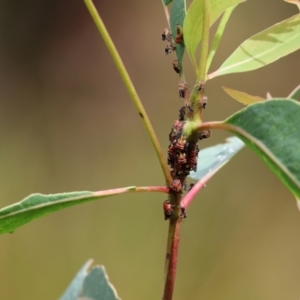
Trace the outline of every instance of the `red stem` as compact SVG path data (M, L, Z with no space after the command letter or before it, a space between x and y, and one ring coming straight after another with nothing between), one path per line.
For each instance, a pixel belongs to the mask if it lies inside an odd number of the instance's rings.
M180 237L180 230L181 220L183 220L179 217L180 218L170 220L169 231L169 237L171 241L171 243L170 247L168 247L166 255L167 273L165 283L164 291L163 300L172 300L173 293L176 275L176 270L178 257L178 253Z

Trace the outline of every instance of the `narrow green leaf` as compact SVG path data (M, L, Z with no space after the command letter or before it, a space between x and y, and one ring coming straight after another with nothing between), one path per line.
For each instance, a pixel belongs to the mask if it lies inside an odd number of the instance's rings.
M79 298L83 288L83 284L85 279L88 274L88 270L91 266L93 262L92 258L91 260L87 261L77 274L70 284L67 289L64 293L60 298L59 300L76 300Z
M163 0L163 2L165 6L169 5L172 1L173 0Z
M248 105L260 102L265 101L265 99L261 97L248 94L244 92L239 91L225 87L224 86L222 87L225 92L234 99L241 103L245 105Z
M298 85L290 94L287 98L296 100L300 100L300 85Z
M229 118L224 122L228 130L234 133L244 141L246 145L252 149L268 166L297 198L300 198L300 124L299 120L300 112L300 103L289 99L274 99L251 105L240 111Z
M243 42L223 64L218 70L208 75L209 79L222 75L233 73L244 72L254 70L265 66L299 49L300 47L300 14L295 15L295 16L276 24L269 28L255 35Z
M215 172L220 169L237 153L244 147L244 143L240 139L236 137L231 137L226 139L226 143L220 144L200 150L197 163L197 171L195 172L192 171L189 176L191 178L197 180L201 180L205 176L212 172Z
M172 34L175 40L176 34L176 25L183 27L183 23L185 18L186 10L186 1L184 0L173 0L173 2L170 14L170 27ZM184 53L185 47L184 43L178 44L175 43L176 49L176 53L178 61L181 67L182 67L182 61Z
M120 188L118 189L95 192L87 192L89 191L64 193L47 195L39 194L32 194L21 201L6 207L0 209L0 234L8 232L11 233L17 228L35 219L59 210L79 204L118 194L135 191L139 188L133 187Z
M193 65L197 66L195 54L197 49L198 45L202 38L203 28L203 0L194 0L190 6L188 10L184 21L183 28L184 38L186 47L190 57L193 63ZM211 12L210 19L210 26L215 22L226 9L230 7L238 4L246 0L211 0L210 3L211 3L210 8Z
M82 294L80 299L93 300L120 300L114 287L110 282L106 272L104 266L95 266L90 272L84 281Z

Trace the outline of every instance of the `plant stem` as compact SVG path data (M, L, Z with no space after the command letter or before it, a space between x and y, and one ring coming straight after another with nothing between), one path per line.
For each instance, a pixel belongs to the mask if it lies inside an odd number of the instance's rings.
M180 237L180 227L182 219L179 217L176 219L170 219L168 237L168 241L166 257L165 272L166 270L165 279L165 284L164 289L163 300L172 300L172 298L174 287L176 275L176 270L178 257L178 253Z
M195 197L203 187L205 187L206 184L212 176L214 176L219 170L222 166L219 166L221 167L209 173L197 182L192 188L185 196L182 200L181 203L186 210Z
M220 22L217 30L214 37L209 53L207 60L206 73L207 74L214 56L216 52L219 45L221 39L223 35L226 25L229 19L231 14L236 7L238 5L235 5L225 10L225 11Z
M167 163L160 145L156 135L150 121L137 93L126 69L119 55L117 50L106 29L104 24L93 3L92 0L84 0L85 3L108 49L127 89L140 116L148 134L150 138L160 163L165 179L167 186L171 185L172 179Z

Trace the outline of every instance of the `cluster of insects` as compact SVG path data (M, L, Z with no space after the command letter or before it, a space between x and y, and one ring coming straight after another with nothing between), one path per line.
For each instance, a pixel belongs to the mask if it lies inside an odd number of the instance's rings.
M164 50L165 55L167 55L171 53L176 50L176 44L182 44L183 42L183 34L181 26L177 25L176 26L176 35L174 40L173 37L171 33L169 28L165 28L162 33L162 39L163 41L167 41L167 44ZM179 64L178 60L175 60L172 62L173 68L177 74L180 74L181 72L180 64Z
M179 118L173 124L169 137L170 143L168 147L168 163L171 169L171 175L173 179L170 189L173 193L182 193L183 190L187 190L186 178L191 171L197 171L197 162L199 150L198 141L210 137L210 130L205 130L199 133L197 138L187 139L183 131L183 128L186 122L187 117L187 113L193 113L190 102L190 98L189 87L181 78L178 84L178 89L179 97L184 99L184 106L179 109ZM162 36L162 40L167 42L165 53L167 55L176 50L176 44L183 44L183 35L182 28L178 25L176 25L176 35L174 40L169 28L163 29ZM207 98L205 95L205 82L201 81L193 88L193 93L201 93L201 97L199 101L201 107L205 109L207 102ZM174 213L175 205L168 200L163 201L163 207L165 220L171 218ZM178 60L172 61L174 71L180 75L181 75L181 69ZM186 218L185 208L182 205L181 210L181 217ZM191 184L189 190L193 187Z

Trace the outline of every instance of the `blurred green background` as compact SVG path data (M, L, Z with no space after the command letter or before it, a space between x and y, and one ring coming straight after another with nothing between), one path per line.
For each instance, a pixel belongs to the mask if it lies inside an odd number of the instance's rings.
M0 134L1 138L0 157L1 207L11 204L34 192L51 193L86 190L94 191L131 185L162 185L164 180L154 152L143 127L112 61L82 1L52 0L13 1L3 0L0 4L1 25L0 70ZM174 299L241 300L300 299L300 215L293 197L275 176L250 150L244 149L232 161L213 178L188 209L188 217L183 223ZM63 292L75 274L88 258L94 258L97 263L104 264L112 281L122 299L161 299L164 259L168 224L163 220L162 203L165 197L159 194L131 194L118 196L64 210L32 222L10 234L0 236L0 274L1 299L57 299ZM164 149L167 149L169 132L182 101L178 99L177 84L178 78L172 68L173 55L165 56L161 33L167 24L160 1L98 1L96 4L134 82ZM208 82L206 90L209 102L204 115L205 120L221 120L243 107L222 92L222 85L263 97L268 90L274 96L285 96L299 84L300 51L262 69L247 73L224 76ZM211 70L215 70L242 41L259 31L297 13L297 7L278 0L251 0L239 6L232 16ZM203 148L224 141L228 133L214 131L212 137L199 145ZM186 54L186 75L190 86L195 80Z

